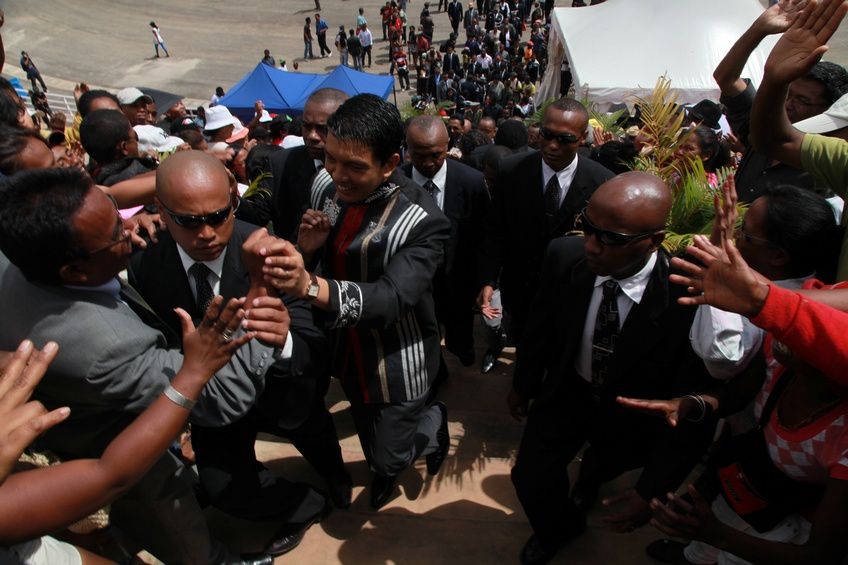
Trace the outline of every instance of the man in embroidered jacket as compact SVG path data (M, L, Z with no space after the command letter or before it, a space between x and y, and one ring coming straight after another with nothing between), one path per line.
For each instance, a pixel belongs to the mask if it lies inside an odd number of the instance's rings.
M298 234L298 249L283 240L270 239L259 244L264 246L266 278L279 290L309 299L315 308L323 311L330 337L334 375L341 380L349 399L364 453L375 474L371 490L371 504L378 508L390 500L398 474L424 454L430 474L436 474L449 448L446 407L441 402L427 406L428 391L439 367L439 331L432 298L432 279L441 261L451 226L430 195L398 170L403 127L397 108L374 95L360 95L347 100L328 121L329 130L325 147L325 168L317 173L311 189L311 209L304 214ZM304 265L319 264L321 277L309 272Z

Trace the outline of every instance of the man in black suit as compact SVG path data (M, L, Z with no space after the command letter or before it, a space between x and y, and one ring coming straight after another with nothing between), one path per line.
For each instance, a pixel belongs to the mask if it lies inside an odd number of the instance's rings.
M645 467L634 488L604 502L623 509L603 520L617 531L629 531L644 524L651 516L648 501L676 489L704 452L711 436L710 422L704 417L697 423L685 421L670 429L664 421L617 405L615 397L668 398L698 391L708 384L704 367L692 350L687 337L694 313L675 301L685 291L668 283L669 257L661 248L665 223L672 201L670 190L660 179L644 172L629 172L604 183L591 198L579 222L586 238L566 237L552 241L545 256L541 284L529 314L525 337L518 354L512 390L507 398L511 414L519 420L527 414L527 422L512 473L514 486L534 532L521 552L521 563L547 563L564 543L585 529L585 511L592 505L599 485L630 469ZM568 465L587 440L595 462L591 475L581 469L581 481L593 482L588 500L576 500L577 491L569 498Z
M214 428L193 425L192 440L204 493L217 508L246 519L285 523L275 547L269 548L271 554L281 554L296 546L306 529L324 513L325 498L305 484L294 484L273 475L256 460L254 445L258 430L288 437L327 482L335 505L345 507L350 505L351 481L343 463L334 424L322 400L328 386L326 338L313 322L311 308L304 301L285 298L286 308L279 322L289 326L288 336L279 356L265 360L269 366L264 389L246 417L226 426ZM158 171L156 201L168 230L131 260L128 278L152 309L179 336L179 321L173 309L180 306L198 320L212 296L219 293L226 298L245 296L251 283L240 250L256 227L233 219L232 210L238 200L232 178L217 160L199 151L181 152ZM244 329L257 332L267 331L265 327L247 319ZM254 307L252 296L245 309Z
M434 277L434 294L437 317L444 326L446 348L457 356L466 367L474 362L473 324L476 287L476 257L481 233L489 206L489 197L482 173L455 160L446 158L449 141L448 131L439 116L417 116L410 121L405 135L411 162L401 167L405 175L427 190L450 221L451 229L445 252L445 260ZM443 361L441 374L445 369Z
M598 186L613 176L612 172L591 160L577 156L577 149L584 140L588 125L588 113L581 103L573 99L563 98L552 103L545 112L541 130L544 134L540 151L519 154L502 162L497 181L492 191L492 203L478 263L480 291L477 300L479 306L485 310L489 307L494 288L499 285L505 311L511 319L508 334L520 346L527 311L537 288L544 253L549 241L573 229L575 216L584 208L588 199Z
M330 87L314 91L307 100L302 117L302 134L305 145L275 153L269 157L271 179L263 184L263 189L242 200L236 215L240 219L262 227L271 222L276 236L295 242L302 215L310 206L310 189L317 170L323 168L324 150L327 130L326 121L349 96L342 91Z

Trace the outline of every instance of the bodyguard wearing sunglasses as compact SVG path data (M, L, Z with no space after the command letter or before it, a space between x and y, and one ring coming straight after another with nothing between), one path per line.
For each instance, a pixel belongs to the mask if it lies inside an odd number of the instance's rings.
M699 391L707 379L705 368L690 346L688 335L693 313L678 305L676 299L683 291L668 283L669 257L661 248L665 222L672 200L669 188L658 178L643 172L627 172L608 181L597 188L576 223L585 236L553 239L545 255L540 287L529 314L525 336L520 348L508 405L513 418L528 418L511 477L534 532L521 552L521 563L546 563L563 545L586 529L585 514L596 499L600 485L631 469L645 467L634 487L603 501L609 508L603 521L614 530L624 532L643 525L652 516L647 502L655 495L675 490L706 448L711 429L705 420L700 423L681 422L677 428L668 428L661 419L623 409L614 400L633 391L652 391L664 398ZM566 468L586 441L590 445L571 493Z
M583 105L574 99L562 98L549 105L543 117L539 150L519 154L502 161L492 193L492 203L478 262L478 282L481 286L476 303L487 312L495 286L500 288L504 308L510 320L508 334L519 347L529 305L537 288L545 249L551 240L573 229L575 216L585 207L588 199L598 186L613 176L611 171L589 159L577 156L577 149L584 139L589 117Z
M192 426L192 440L203 490L210 503L225 512L248 520L271 521L282 526L268 553L277 555L295 548L305 531L324 511L325 497L310 487L277 477L257 462L253 448L259 430L289 438L326 481L335 505L345 507L350 504L350 479L344 467L333 421L323 404L328 380L326 369L326 339L313 322L311 309L305 301L283 296L286 308L281 322L288 326L286 341L279 359L265 358L265 387L246 416L224 427ZM210 297L218 293L225 298L247 296L251 280L242 258L242 245L256 228L233 217L238 201L234 179L217 159L201 151L185 151L169 157L158 169L156 202L167 228L156 242L133 256L129 270L130 281L164 322L176 330L174 308L181 307L194 317L201 316ZM262 326L248 319L247 330L262 331Z

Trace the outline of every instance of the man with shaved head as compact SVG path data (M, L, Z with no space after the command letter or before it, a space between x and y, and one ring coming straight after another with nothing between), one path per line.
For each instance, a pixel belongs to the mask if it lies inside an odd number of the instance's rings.
M661 179L643 172L630 172L612 178L596 190L576 221L584 236L553 239L545 255L539 288L528 316L527 330L518 355L508 406L514 418L528 418L511 479L534 532L521 551L521 563L547 563L564 544L585 530L585 514L596 498L600 485L631 469L645 467L633 488L603 501L612 511L602 520L616 531L629 531L644 524L650 517L649 501L677 488L705 450L711 431L706 418L669 428L662 420L618 406L615 397L664 398L698 393L708 381L704 367L691 348L688 335L694 312L678 305L676 299L683 292L668 282L669 256L661 247L673 195ZM567 466L586 442L590 443L573 490L569 489Z
M307 99L302 116L302 133L304 145L287 149L273 154L269 159L270 178L263 182L264 189L244 199L237 213L238 218L263 228L271 221L275 235L296 242L297 230L303 213L310 208L310 195L314 185L318 191L332 180L326 172L318 174L324 167L324 149L327 133L327 120L348 97L345 92L331 88L322 88L312 93Z
M474 362L473 329L477 250L489 204L489 198L483 175L478 171L455 160L446 158L449 142L449 133L442 119L437 116L417 116L411 120L407 128L406 141L411 162L401 167L404 173L427 191L451 222L451 235L445 248L445 259L434 279L434 296L438 321L445 327L445 343L447 350L458 356L463 365L468 366ZM447 377L447 370L442 358L438 381Z
M253 447L259 430L288 438L327 481L335 502L340 495L339 507L350 504L350 479L345 470L333 422L323 403L328 379L326 372L326 339L313 322L311 309L305 301L284 296L285 310L278 321L286 327L286 343L277 356L263 359L263 369L268 368L264 389L244 416L225 426L192 425L192 441L204 495L212 505L227 513L251 520L276 522L284 525L267 551L277 556L297 546L306 528L322 516L326 499L306 484L295 484L278 477L257 462ZM226 298L245 296L250 286L250 276L242 258L242 246L256 228L233 217L239 202L234 179L218 159L201 151L185 151L170 156L158 170L156 203L168 229L159 235L158 241L132 256L128 278L157 315L175 331L179 322L173 308L179 307L200 319L211 295L220 294ZM246 329L264 330L250 320Z

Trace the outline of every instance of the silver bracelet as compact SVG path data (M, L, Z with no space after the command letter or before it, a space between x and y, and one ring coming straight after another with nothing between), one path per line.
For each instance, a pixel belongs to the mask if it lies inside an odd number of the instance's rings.
M687 421L694 422L699 422L705 418L707 412L706 403L704 399L699 395L688 394L682 398L691 398L697 402L701 410L701 414L697 419L687 418Z
M170 384L164 391L164 395L175 404L190 411L192 410L196 403L196 401L190 399L178 391Z

